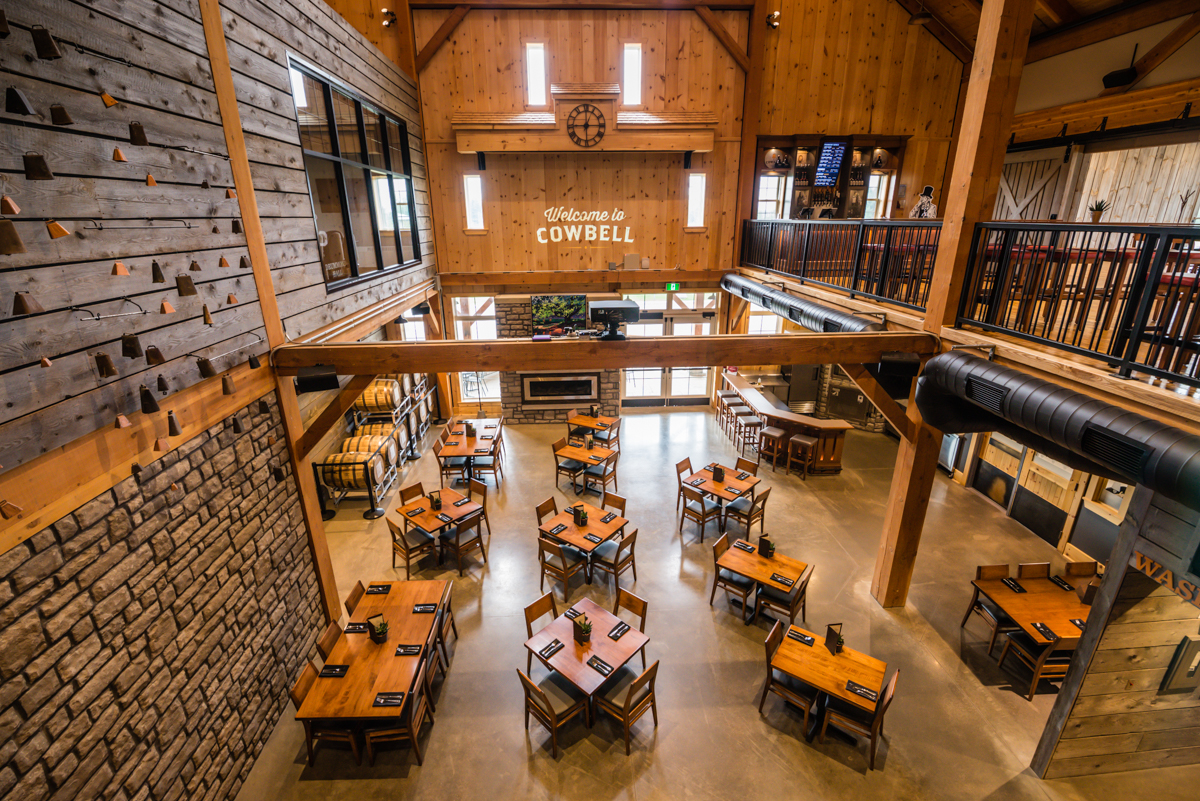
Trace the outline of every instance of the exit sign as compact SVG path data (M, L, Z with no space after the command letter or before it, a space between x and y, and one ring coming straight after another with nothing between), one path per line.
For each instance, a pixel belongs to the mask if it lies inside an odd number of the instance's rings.
M680 287L680 283L666 283L665 291L671 292L674 291L679 291Z

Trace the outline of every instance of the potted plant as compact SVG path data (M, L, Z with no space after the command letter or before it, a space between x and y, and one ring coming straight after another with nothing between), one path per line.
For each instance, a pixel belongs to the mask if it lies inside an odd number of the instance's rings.
M440 496L440 491L432 491L428 496L431 504L431 508L436 511L442 509L442 500Z
M594 449L594 439L593 435L589 433L585 435L584 439L585 449L589 451Z
M377 615L367 619L370 639L376 643L385 643L388 637L388 625L387 621L383 619L382 615Z
M575 641L581 645L589 644L592 631L592 624L585 615L581 614L573 620L573 632Z
M1091 221L1094 225L1099 223L1103 214L1111 208L1111 204L1106 200L1102 199L1098 199L1087 207L1091 215Z
M835 653L842 653L844 646L844 638L840 636L837 639L835 649Z

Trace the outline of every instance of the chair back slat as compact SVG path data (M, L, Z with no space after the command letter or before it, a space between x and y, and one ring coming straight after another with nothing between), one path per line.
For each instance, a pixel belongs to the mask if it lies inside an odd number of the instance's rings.
M549 613L554 618L558 617L556 605L554 598L553 593L547 593L533 603L525 607L524 611L527 628L527 636L532 638L533 634L532 622Z
M730 546L728 539L728 534L724 534L713 544L714 564L716 568L716 564L724 553L729 550Z
M473 478L468 482L468 497L472 497L477 494L481 496L480 504L486 508L488 489L488 484Z
M296 710L299 710L312 687L318 675L317 671L311 660L307 662L294 686L289 690L289 694Z
M1010 573L1010 567L1007 563L997 565L982 565L976 567L976 580L999 579L1009 578Z
M758 471L758 465L757 463L741 457L738 457L736 463L736 470L739 472L746 472L756 476Z
M685 484L681 486L683 494L686 501L695 501L702 506L703 496L698 490Z
M419 482L401 489L399 493L399 504L402 506L420 497L424 496L423 484Z
M518 667L517 671L521 680L525 695L527 704L531 704L535 707L550 721L555 721L555 713L553 708L544 692L527 676Z
M648 685L650 691L648 697L652 697L654 693L654 685L659 665L659 661L657 660L632 682L627 692L624 707L625 717L628 718L633 706L633 699L640 693L642 689Z
M613 563L618 564L628 556L632 556L635 548L638 534L638 530L636 529L623 536Z
M1018 578L1049 578L1050 562L1040 562L1038 563L1022 563L1018 565Z
M898 679L899 669L897 668L893 673L891 678L888 682L884 689L880 700L876 707L873 728L880 726L889 706L893 700Z
M553 496L534 507L539 527L543 523L545 519L558 513L556 500Z
M615 509L621 517L625 517L627 503L627 499L621 496L606 490L601 504L602 508L611 507Z
M317 647L323 658L327 660L343 631L337 621L332 621L326 628L320 637L317 642Z
M648 610L648 602L622 588L619 592L613 611L614 616L618 614L619 610L623 608L629 611L638 617L640 621L640 629L644 634L645 628L646 618Z
M1067 576L1080 577L1088 577L1097 575L1098 571L1098 563L1095 561L1086 561L1082 562L1067 562L1065 572Z
M771 488L767 488L758 495L755 498L752 505L752 514L756 517L765 513L765 506L769 497L771 492Z
M808 585L815 570L815 564L810 563L805 569L797 583L797 597L802 596L806 591Z
M775 654L782 643L784 635L784 627L782 622L777 620L768 635L764 642L765 648L767 669L769 676L772 669L771 663Z
M686 457L676 464L675 468L677 475L677 480L680 486L683 486L682 480L686 475L690 475L693 471L691 466L690 457Z
M348 597L345 603L346 608L349 615L353 615L355 609L365 594L365 588L361 581L358 581Z
M539 537L539 561L543 563L547 563L560 570L566 568L566 563L561 546L543 537ZM557 562L549 561L548 557L556 558Z

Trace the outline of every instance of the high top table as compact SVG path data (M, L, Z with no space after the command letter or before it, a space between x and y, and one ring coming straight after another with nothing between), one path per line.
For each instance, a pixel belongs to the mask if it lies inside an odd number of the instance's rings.
M842 468L841 461L845 432L854 426L842 420L816 418L791 412L771 402L745 378L737 374L723 373L723 378L731 390L736 391L746 405L753 410L755 415L764 420L764 426L772 426L785 430L788 438L796 434L803 434L817 438L816 451L811 475L838 474Z

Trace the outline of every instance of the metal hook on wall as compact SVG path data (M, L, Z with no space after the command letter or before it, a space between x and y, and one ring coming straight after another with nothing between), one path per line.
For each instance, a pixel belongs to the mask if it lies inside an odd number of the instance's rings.
M102 315L88 309L76 306L69 306L68 310L81 312L91 316L86 318L78 318L75 320L79 322L88 321L94 321L113 318L129 316L145 315L151 313L127 296L120 299L134 305L140 310L136 312L118 313Z
M265 341L263 337L256 332L247 332L256 337L256 341L245 345L239 346L228 351L209 357L204 357L196 353L187 353L186 356L193 357L199 359L205 359L210 362L238 352L251 345L261 343Z
M190 229L194 226L190 221L183 219L169 219L145 218L147 224L139 225L105 225L103 221L94 219L86 219L82 228L85 230L118 230L131 229L154 228L156 222L164 222L177 223L186 229Z

